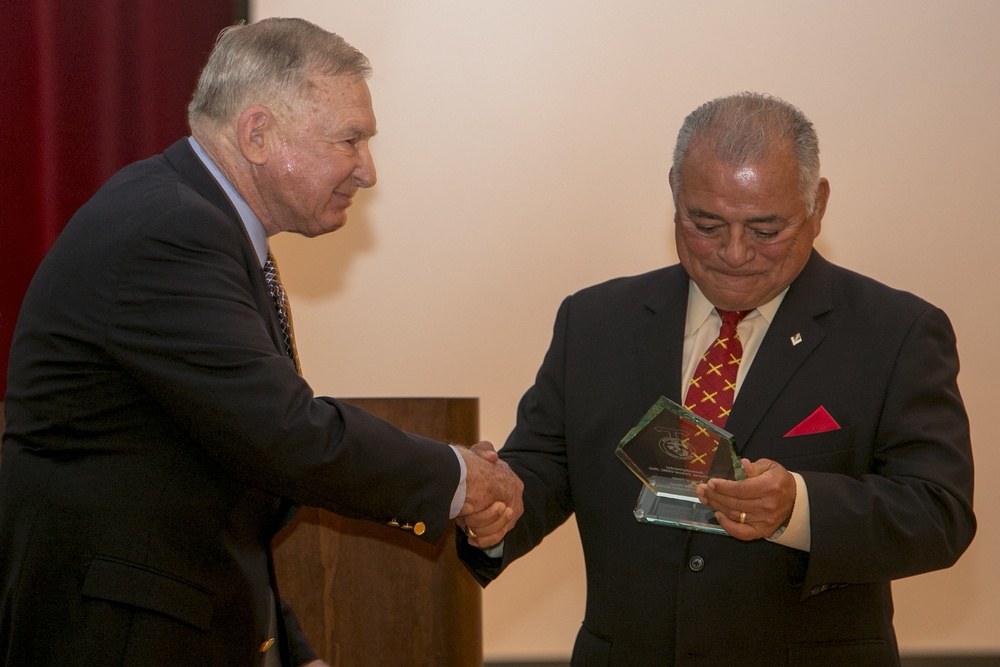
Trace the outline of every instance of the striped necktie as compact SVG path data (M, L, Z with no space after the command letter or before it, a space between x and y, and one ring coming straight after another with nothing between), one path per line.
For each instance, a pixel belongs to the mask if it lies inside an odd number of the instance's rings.
M274 302L284 343L285 352L294 363L296 370L300 372L300 367L294 339L290 311L285 290L281 284L279 275L271 254L269 251L266 260L262 268L270 296Z

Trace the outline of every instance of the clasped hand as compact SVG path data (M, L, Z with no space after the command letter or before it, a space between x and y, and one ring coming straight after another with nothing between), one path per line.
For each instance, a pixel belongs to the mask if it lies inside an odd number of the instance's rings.
M786 524L793 510L796 492L795 479L782 465L767 459L761 459L752 463L744 458L742 462L746 473L746 480L734 481L715 478L698 485L696 491L700 501L716 510L716 518L727 533L741 540L751 540L770 537L781 527Z
M469 537L470 544L482 548L489 548L500 543L523 513L523 483L505 462L500 460L491 443L483 441L469 448L459 448L467 467L466 486L466 499L457 522Z

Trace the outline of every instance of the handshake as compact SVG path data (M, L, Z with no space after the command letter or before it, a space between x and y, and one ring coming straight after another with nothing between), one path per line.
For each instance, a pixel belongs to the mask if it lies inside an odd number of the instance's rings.
M523 513L523 503L522 499L523 483L505 462L500 460L491 443L484 441L467 448L458 446L467 468L465 502L456 521L469 538L470 544L483 549L495 546L501 542Z

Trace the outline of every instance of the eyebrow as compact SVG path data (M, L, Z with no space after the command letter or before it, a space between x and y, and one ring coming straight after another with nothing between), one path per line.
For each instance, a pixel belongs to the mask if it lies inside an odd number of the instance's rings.
M372 138L379 132L377 128L373 129L371 132L367 129L357 125L352 125L345 129L345 133L352 136Z
M758 216L749 218L744 222L761 224L774 223L788 223L787 218L778 214L769 214L771 215ZM714 213L698 208L689 208L687 212L690 217L713 220L725 221L724 217L718 214Z
M771 214L771 215L748 218L746 222L751 223L787 223L788 221L786 217L776 214Z
M690 217L694 217L715 220L724 221L723 217L717 214L709 212L699 208L688 208L687 212Z

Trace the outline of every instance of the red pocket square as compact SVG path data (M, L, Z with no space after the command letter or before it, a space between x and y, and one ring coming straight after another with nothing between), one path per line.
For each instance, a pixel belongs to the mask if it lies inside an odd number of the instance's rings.
M824 407L820 406L815 411L799 424L786 433L784 437L789 437L826 432L840 429L840 426L828 412Z

